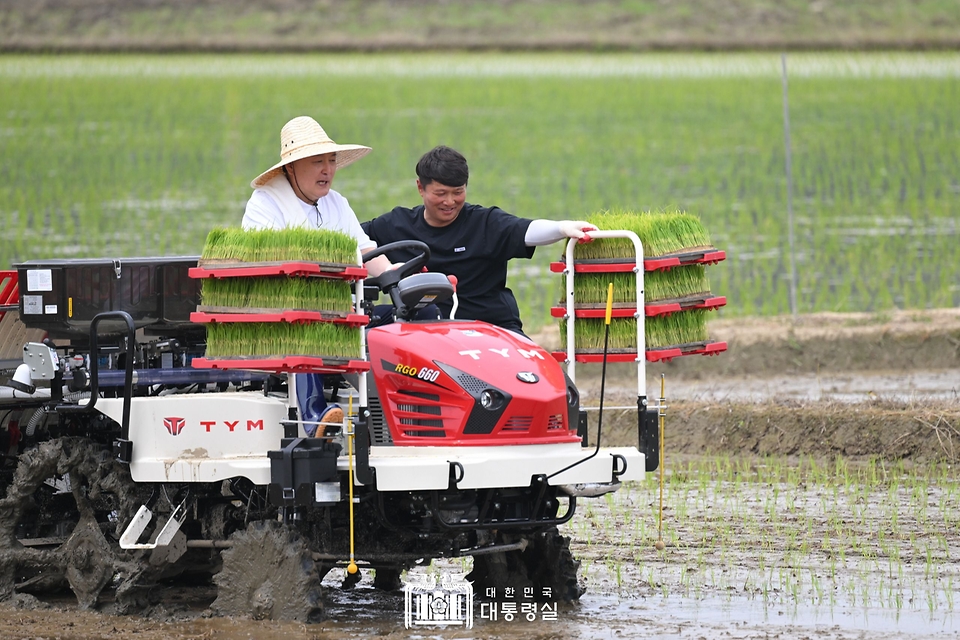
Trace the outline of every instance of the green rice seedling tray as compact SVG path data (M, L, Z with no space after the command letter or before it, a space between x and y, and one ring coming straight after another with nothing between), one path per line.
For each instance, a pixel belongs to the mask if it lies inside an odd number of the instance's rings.
M207 334L206 357L214 360L244 358L274 358L292 355L342 360L360 357L363 336L361 327L327 322L290 323L282 322L265 322L250 318L250 322L216 322L208 324Z
M294 227L279 229L244 229L236 227L219 227L211 230L207 235L201 257L201 264L214 264L222 262L232 262L255 263L275 261L286 262L324 262L357 264L358 255L356 238L339 231Z
M645 359L650 362L668 362L676 357L696 355L717 355L727 350L727 342L696 342L679 345L674 345L645 350ZM607 354L607 361L612 363L617 362L637 362L637 350L610 350ZM599 363L603 361L603 355L602 350L578 350L574 356L577 363ZM553 352L552 356L559 362L567 362L567 352Z
M212 264L202 260L201 266L189 269L189 277L198 279L210 278L256 277L275 276L319 277L338 278L348 280L356 280L364 278L368 275L366 268L355 265L336 263L290 262L262 263L251 263L235 262Z
M702 250L687 252L644 259L644 271L651 271L668 270L675 267L686 266L696 264L710 265L718 263L726 259L726 252L712 247ZM574 260L574 273L607 273L632 272L637 264L635 258L621 258ZM550 271L556 273L564 273L568 267L564 261L550 263Z
M726 297L722 296L702 295L704 296L690 296L669 300L661 300L644 306L645 317L651 317L669 315L673 313L696 309L713 310L726 305ZM576 318L605 318L606 306L602 304L576 304L574 311ZM611 317L620 318L634 317L636 313L636 305L627 303L615 303L611 310ZM557 318L564 318L568 315L565 307L552 307L551 316Z
M318 322L328 322L356 326L365 326L370 319L364 314L342 314L320 311L298 310L284 310L264 312L252 312L248 309L241 312L218 312L214 313L201 311L191 313L190 320L195 323L218 323L232 322L236 323L265 322L272 323L276 322L295 323Z
M279 373L356 373L370 371L370 363L366 361L343 358L324 358L313 356L287 355L285 356L210 358L194 358L191 363L194 368L201 368L231 370L250 370L267 371Z

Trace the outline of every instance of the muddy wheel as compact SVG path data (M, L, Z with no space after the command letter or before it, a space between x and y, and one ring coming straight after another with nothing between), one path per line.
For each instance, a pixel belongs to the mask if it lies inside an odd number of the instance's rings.
M250 617L261 619L315 622L323 619L322 593L319 573L312 557L311 551L305 540L293 529L276 522L263 521L250 524L246 530L235 533L229 538L233 545L222 553L223 568L214 578L219 593L211 608L219 615Z
M82 608L94 608L102 590L117 576L123 577L138 573L138 565L130 555L122 553L116 541L103 534L115 527L111 520L123 519L127 510L121 500L134 499L123 490L133 485L126 468L112 460L104 447L84 438L67 437L42 443L21 455L14 476L0 505L0 598L12 596L16 591L46 593L70 587Z
M499 595L507 587L511 587L522 593L522 588L533 588L534 598L569 602L578 600L584 591L578 580L579 561L575 560L569 548L569 538L562 536L555 526L544 531L532 534L499 534L497 540L499 544L516 542L522 539L527 539L527 547L522 551L518 550L475 556L473 569L466 578L473 583L475 593L484 594L487 587L493 587Z
M112 549L100 529L96 521L91 518L83 518L74 529L68 540L60 549L64 561L65 577L76 597L81 608L94 608L101 591L113 578L115 571Z

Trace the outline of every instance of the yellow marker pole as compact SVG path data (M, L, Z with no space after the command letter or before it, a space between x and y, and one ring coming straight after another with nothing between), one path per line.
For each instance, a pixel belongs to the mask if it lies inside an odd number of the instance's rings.
M613 290L613 283L611 282L608 287L605 321L604 344L603 348L598 419L597 430L597 443L594 452L588 456L573 463L547 476L548 479L560 474L592 458L598 454L600 449L602 432L605 387L606 369L608 350L609 331L612 312Z
M659 469L660 473L659 492L659 508L658 539L656 545L657 550L662 550L666 547L662 537L663 513L664 466L664 428L666 408L665 401L664 374L661 374L661 388L658 411L659 433Z
M605 324L601 379L599 411L597 433L597 445L591 457L597 455L599 451L601 443L603 412L607 360L610 325L612 314L613 292L613 284L611 281L608 285L605 316Z
M607 295L605 317L605 323L608 327L611 322L612 313L613 295L613 284L611 281L608 285L608 290Z
M353 424L349 417L352 413L352 393L349 399L346 420L348 429L347 434L349 475L348 480L349 492L349 529L350 561L347 568L347 573L352 575L357 573L358 568L355 562L354 510L353 489L354 482L353 457L353 441L354 435Z

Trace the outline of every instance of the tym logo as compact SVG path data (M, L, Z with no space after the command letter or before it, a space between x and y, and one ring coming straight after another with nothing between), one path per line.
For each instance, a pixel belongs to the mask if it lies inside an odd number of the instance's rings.
M185 425L185 419L178 417L169 417L163 419L164 425L169 433L174 436L179 435Z
M240 423L240 421L205 421L201 420L200 425L204 427L206 432L211 432L211 429L221 424L227 427L232 434ZM264 429L263 420L246 420L246 431L251 431L257 429L262 430Z
M222 420L200 420L199 425L204 428L204 432L221 431L224 426L228 432L233 433L237 431L243 431L264 430L264 423L262 419L258 420L248 420L245 421L245 430L241 425L241 420L230 421ZM169 433L174 436L179 435L186 425L185 419L178 417L163 418L164 425Z

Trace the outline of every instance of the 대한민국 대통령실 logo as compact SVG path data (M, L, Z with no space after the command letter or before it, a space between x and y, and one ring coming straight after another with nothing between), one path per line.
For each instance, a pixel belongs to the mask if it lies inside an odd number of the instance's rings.
M409 581L404 584L404 628L424 626L460 626L469 630L473 625L473 591L471 583L466 580L462 574L442 574L439 586L434 575L417 574L409 576Z

